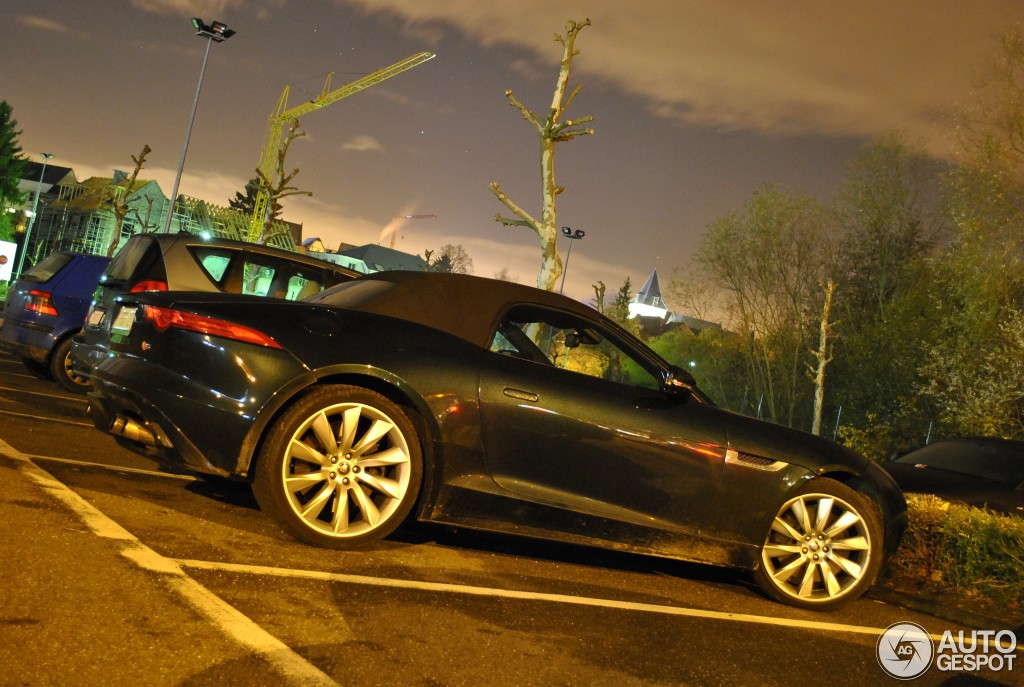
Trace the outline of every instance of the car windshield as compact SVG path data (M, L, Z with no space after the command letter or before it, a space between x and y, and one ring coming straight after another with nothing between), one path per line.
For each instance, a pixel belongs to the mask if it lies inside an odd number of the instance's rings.
M898 458L895 462L926 466L984 478L1010 485L1016 485L1024 481L1024 443L1009 441L997 442L944 441L935 443Z
M53 253L33 267L22 274L20 278L38 283L46 283L72 260L72 256L65 253Z

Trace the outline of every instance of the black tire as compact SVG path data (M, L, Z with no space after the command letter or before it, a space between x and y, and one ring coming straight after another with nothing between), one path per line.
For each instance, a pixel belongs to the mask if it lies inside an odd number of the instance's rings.
M53 380L66 390L78 394L86 394L91 386L89 379L73 372L71 366L69 357L72 345L72 337L65 337L51 352L48 365L49 373Z
M272 427L257 459L252 489L261 508L296 539L317 546L336 549L353 548L389 536L409 514L418 496L423 471L420 441L413 424L400 407L376 392L353 386L335 385L318 388L299 400Z
M807 609L830 610L859 597L875 583L884 558L884 531L877 506L869 497L833 479L817 478L808 482L781 506L766 537L760 562L754 573L756 581L768 596L783 603Z

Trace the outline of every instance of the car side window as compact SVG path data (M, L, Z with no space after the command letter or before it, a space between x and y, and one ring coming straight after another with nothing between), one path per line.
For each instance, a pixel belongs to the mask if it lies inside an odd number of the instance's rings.
M233 258L238 254L237 250L221 247L199 246L192 249L195 257L201 267L216 284L221 284Z
M324 270L290 261L274 256L246 252L243 259L243 280L241 293L246 294L293 300L298 300L317 293L325 288L325 279Z
M510 310L500 323L491 342L490 350L497 353L552 366L585 375L631 386L653 389L661 388L661 379L625 349L619 345L594 323L571 314L528 306L520 306Z

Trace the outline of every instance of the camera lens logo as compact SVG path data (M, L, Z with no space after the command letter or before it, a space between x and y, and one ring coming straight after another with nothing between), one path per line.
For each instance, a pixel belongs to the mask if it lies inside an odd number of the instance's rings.
M887 674L896 679L907 680L915 678L923 674L931 666L934 650L933 641L923 627L912 622L901 622L889 626L879 638L876 649L878 663Z

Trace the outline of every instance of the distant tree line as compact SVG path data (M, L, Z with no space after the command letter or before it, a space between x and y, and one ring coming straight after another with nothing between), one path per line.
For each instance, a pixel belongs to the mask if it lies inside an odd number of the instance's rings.
M957 158L941 163L897 134L882 137L851 162L845 182L826 203L767 184L755 193L743 209L713 221L691 263L677 272L670 288L673 305L686 312L720 314L725 330L677 330L649 342L672 361L690 363L699 383L724 406L793 426L811 429L817 362L825 360L822 433L832 434L877 458L946 435L1024 436L1024 34L1018 29L1006 35L988 76L977 86L971 106L960 115ZM831 281L834 294L825 343L822 308Z

